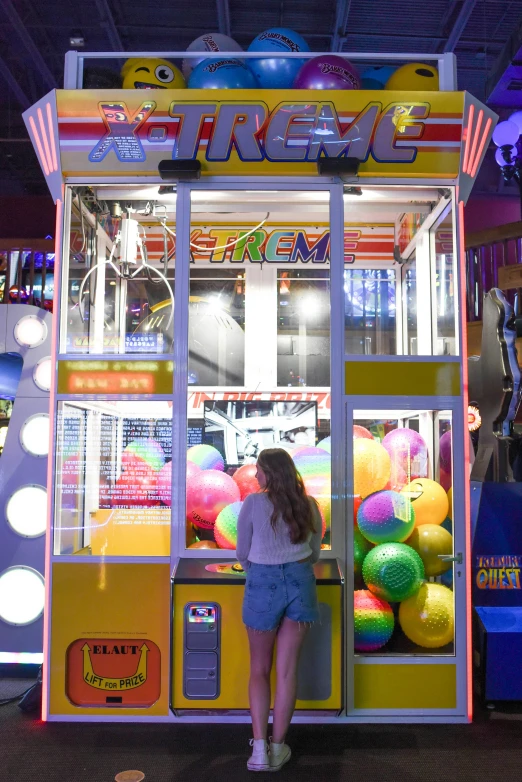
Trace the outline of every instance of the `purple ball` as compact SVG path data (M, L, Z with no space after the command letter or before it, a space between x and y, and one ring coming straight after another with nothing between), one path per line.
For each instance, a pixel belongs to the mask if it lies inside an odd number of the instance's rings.
M357 512L357 523L359 530L364 537L372 543L379 544L393 542L404 542L412 534L415 524L415 515L412 503L406 496L394 491L384 490L372 494L364 499Z
M451 429L442 435L439 442L439 446L440 466L447 472L451 472L452 446L452 442Z
M341 56L325 54L308 60L302 67L298 73L293 85L294 89L339 90L347 90L360 89L360 80L357 72L350 62Z
M428 451L427 446L422 436L414 430L409 428L398 428L388 433L383 439L382 444L389 454L392 461L392 465L403 470L408 477L408 481L414 478L421 477L427 477L428 473Z

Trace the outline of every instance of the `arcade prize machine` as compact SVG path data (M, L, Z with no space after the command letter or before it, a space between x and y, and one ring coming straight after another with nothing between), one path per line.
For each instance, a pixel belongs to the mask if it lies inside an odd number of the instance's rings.
M435 55L443 89L421 92L388 83L388 89L212 89L176 83L176 89L82 90L84 55L68 54L65 90L52 91L23 115L57 206L58 242L51 411L53 435L49 477L49 526L47 543L44 720L247 721L248 642L240 618L245 577L234 558L238 513L247 494L257 491L254 461L264 447L286 448L321 510L324 549L316 569L321 621L309 631L299 668L297 721L467 721L470 716L466 386L462 212L497 118L468 94L454 91L452 55Z

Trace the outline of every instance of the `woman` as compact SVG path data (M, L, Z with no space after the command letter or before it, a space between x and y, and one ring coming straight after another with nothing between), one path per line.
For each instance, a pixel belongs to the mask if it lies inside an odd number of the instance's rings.
M246 766L253 771L278 770L290 759L291 750L284 742L295 706L297 661L309 624L318 619L318 611L315 580L312 564L319 559L321 540L321 518L316 501L307 496L302 479L285 449L264 449L258 456L256 476L262 491L246 498L238 519L237 558L247 573L243 610L243 619L249 637L250 657L249 699L253 728L253 752ZM273 738L268 752L267 735L271 696L270 681L274 645L277 637L276 688L273 713Z

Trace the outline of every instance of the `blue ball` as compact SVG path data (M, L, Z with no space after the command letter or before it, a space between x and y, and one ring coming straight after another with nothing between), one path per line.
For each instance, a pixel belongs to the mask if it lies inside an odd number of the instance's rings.
M395 67L385 65L383 66L372 66L364 71L361 76L361 89L367 89L371 90L375 89L382 90L393 72L397 69Z
M194 89L252 89L258 86L255 77L250 69L240 60L232 59L221 59L214 58L204 60L195 67L189 78L187 86Z
M291 88L297 74L306 61L299 58L267 58L248 60L248 64L255 75L261 88L270 89L284 89ZM310 51L309 46L301 35L290 29L276 27L265 31L257 36L248 47L248 51L257 52L287 52Z

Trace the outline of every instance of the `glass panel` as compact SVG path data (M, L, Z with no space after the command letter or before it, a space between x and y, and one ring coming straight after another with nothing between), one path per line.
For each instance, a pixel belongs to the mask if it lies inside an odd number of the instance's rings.
M324 547L330 547L330 384L329 193L258 191L192 191L189 327L189 372L187 458L187 546L235 550L238 512L246 496L259 490L255 475L257 454L265 447L287 448L301 472L308 492L317 498L324 519ZM303 212L313 210L313 223L303 224Z
M403 283L403 298L405 329L405 340L404 351L406 355L418 355L418 335L417 312L417 265L416 254L414 254L407 267L404 272Z
M330 381L330 294L329 271L287 271L279 269L277 283L277 325L277 386L312 386L327 387Z
M455 311L455 302L456 282L454 260L454 244L452 212L450 207L446 214L431 232L431 254L434 261L434 276L436 319L434 325L434 354L439 355L458 355L458 348L456 342Z
M172 407L168 401L114 401L99 402L58 402L55 516L55 554L85 554L115 556L170 556L170 528L172 437Z
M172 352L173 330L173 304L175 249L175 222L162 205L154 206L148 202L132 201L132 209L125 202L100 200L92 191L85 189L72 198L68 262L65 266L65 309L61 347L62 352L81 354L163 354Z
M388 355L397 353L396 330L396 274L394 269L350 269L344 271L345 349L346 354Z
M423 411L355 411L354 416L353 447L354 515L354 581L355 654L402 655L455 655L454 626L453 565L442 558L454 555L453 538L451 480L451 413Z

